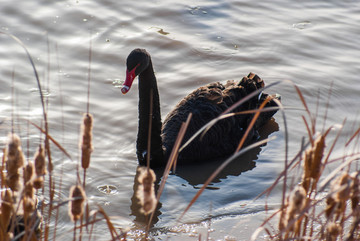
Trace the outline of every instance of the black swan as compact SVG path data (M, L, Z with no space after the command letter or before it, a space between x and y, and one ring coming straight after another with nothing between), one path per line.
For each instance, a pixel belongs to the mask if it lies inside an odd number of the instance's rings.
M130 90L132 83L136 76L139 76L139 120L137 142L137 155L140 166L146 164L150 106L150 93L152 90L153 96L153 113L152 117L150 167L165 166L175 141L182 122L185 122L190 111L193 115L185 134L183 143L187 140L198 130L204 125L216 117L237 101L252 92L265 86L263 80L255 74L251 73L239 82L229 81L225 84L217 82L206 85L195 90L179 102L175 108L166 116L163 125L161 119L159 94L150 54L144 49L135 49L129 55L127 59L127 63L126 79L121 90L124 95ZM234 152L239 142L251 120L253 114L246 115L238 115L218 121L202 138L197 137L194 141L180 152L178 158L178 164L201 162L214 160L228 156ZM233 112L255 109L269 96L265 93L261 93L235 109ZM248 142L258 137L257 129L272 117L277 111L269 111L261 114L247 139ZM270 101L266 106L276 106L275 101ZM281 99L277 94L276 98Z

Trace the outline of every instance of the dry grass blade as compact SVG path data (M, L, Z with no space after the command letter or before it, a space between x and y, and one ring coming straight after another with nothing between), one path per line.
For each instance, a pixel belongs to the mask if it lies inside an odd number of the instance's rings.
M357 160L360 160L360 154L354 154L354 155L344 162L342 163L336 168L328 175L327 176L320 184L320 186L318 192L322 192L330 181L337 175L340 171L351 163Z
M98 211L96 211L103 215L104 219L105 219L110 232L112 237L112 240L115 240L116 237L119 236L119 235L116 230L111 221L110 218L99 204L98 207Z
M303 115L302 118L304 122L306 129L308 133L309 141L310 139L311 146L314 146L314 143L313 136L310 129L306 119Z
M40 127L34 123L30 121L29 122L38 129L44 134L46 134L47 138L49 138L53 143L54 144L71 160L73 160L69 153L51 136L48 134L47 134L46 130L44 130Z
M192 115L192 113L190 113L185 123L183 123L180 129L176 140L170 156L165 169L164 172L162 180L160 184L156 198L156 205L158 204L163 191L169 174L172 167L175 163L175 158L176 160L179 148L185 134L187 128L190 122ZM154 214L152 211L147 228L147 230L149 230Z
M249 134L256 122L261 112L257 111L251 121L247 128L247 129L240 142L235 152L235 153L239 151L243 146L245 142L245 141ZM268 98L264 101L262 103L259 107L259 110L262 110L268 102L275 98L269 97L271 98Z
M294 84L294 86L303 105L311 120L312 126L312 135L316 134L315 133L315 128L314 121L312 117L311 113L303 96L298 86Z
M181 215L178 219L179 222L182 218L190 208L196 201L205 189L216 176L230 163L238 157L248 151L254 148L262 145L276 138L274 137L271 138L265 139L252 144L242 149L238 152L234 154L223 162L212 174L206 181L203 185L190 202Z
M254 200L256 200L262 196L266 194L267 195L269 195L271 192L279 182L284 177L285 171L292 167L295 162L297 163L293 166L296 167L299 163L299 161L296 161L300 158L303 151L310 143L308 141L303 147L295 156L285 168L285 170L284 170L279 174L277 178L269 188L268 188L256 197Z
M358 129L357 130L357 131L351 136L347 142L346 141L345 147L347 147L351 142L360 132L360 128Z
M37 81L37 83L39 90L41 101L42 106L43 110L44 121L47 122L47 120L45 108L44 99L40 82L38 73L35 66L34 62L30 54L25 45L20 39L13 35L8 33L2 32L0 30L0 34L2 34L6 35L10 37L18 43L24 49L29 60L33 68L34 73Z

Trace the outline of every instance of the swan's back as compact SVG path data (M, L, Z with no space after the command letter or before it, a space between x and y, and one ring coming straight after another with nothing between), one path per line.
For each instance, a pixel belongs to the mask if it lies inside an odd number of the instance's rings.
M264 86L263 82L257 75L249 74L249 76L243 78L238 84L234 81L229 81L224 85L218 82L214 83L198 88L178 103L174 110L170 112L163 123L162 136L163 144L165 148L165 157L170 154L182 122L185 122L190 111L193 115L185 135L183 143L187 140L202 127L210 121L218 116L236 102L255 90ZM235 150L248 125L251 120L252 115L238 115L218 121L202 138L197 138L179 154L178 161L183 163L188 162L206 161L220 158L233 153ZM255 109L259 102L258 97L255 97L235 109L233 112L237 112L245 110ZM255 135L256 131L253 129L248 138L250 141Z

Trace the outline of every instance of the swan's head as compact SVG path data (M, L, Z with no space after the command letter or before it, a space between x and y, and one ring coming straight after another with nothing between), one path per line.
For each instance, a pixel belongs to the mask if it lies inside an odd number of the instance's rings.
M123 94L125 94L129 91L136 76L137 76L147 68L150 62L150 56L146 50L144 49L134 49L128 56L126 65L127 65L126 75L126 79L123 86L121 90Z

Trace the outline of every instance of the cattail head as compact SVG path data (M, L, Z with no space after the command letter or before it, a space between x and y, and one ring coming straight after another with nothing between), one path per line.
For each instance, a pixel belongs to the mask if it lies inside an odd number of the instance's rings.
M25 213L29 215L30 214L35 210L35 206L36 206L34 198L26 196L24 196L22 200L23 201L23 205L24 215Z
M328 219L333 215L335 207L336 207L336 203L337 203L334 199L334 198L330 196L330 197L327 198L326 203L325 214Z
M34 164L32 162L28 162L24 169L24 182L25 184L30 181L31 181L32 178L34 174Z
M292 192L289 199L289 210L294 210L291 212L300 213L303 208L305 204L306 198L306 193L305 189L301 186L297 186Z
M317 137L318 138L314 141L314 145L312 153L311 173L310 176L315 179L318 178L321 173L321 163L324 151L325 145L325 137L322 135L321 135Z
M340 201L344 202L348 200L350 197L350 193L351 191L350 186L351 182L351 178L348 173L344 172L344 173L334 180L331 185L333 190L335 191L334 198L336 201Z
M34 158L35 160L35 172L37 176L42 176L46 174L46 166L45 155L45 151L41 144L39 147L36 153Z
M5 150L6 156L6 169L7 171L6 182L9 188L14 191L18 191L20 188L20 181L19 168L23 167L24 163L24 158L25 160L21 147L21 142L19 137L15 134L10 133L8 137L8 141L6 151Z
M325 146L325 136L321 135L317 137L317 138L314 142L313 146L306 150L304 156L304 172L302 180L302 184L306 192L308 192L309 191L311 179L316 180L318 179L321 174L322 163L322 159Z
M34 196L34 190L33 183L29 181L29 182L26 183L24 189L24 196L26 196L30 198L33 198Z
M6 150L7 156L7 171L14 171L24 166L24 160L25 159L21 148L21 142L19 136L15 134L11 133L8 135L7 152Z
M36 178L34 178L32 182L33 186L35 189L39 189L43 187L44 180L43 176L36 176Z
M11 192L7 189L6 189L4 193L2 193L1 211L1 215L0 216L2 220L3 230L7 230L9 224L10 218L12 214L13 210L13 200Z
M81 158L82 162L82 167L85 169L89 167L90 161L90 157L92 150L93 152L92 139L92 138L93 118L91 114L87 113L85 113L83 118L82 131L82 140L80 144L81 144L82 156Z
M327 226L326 230L327 234L327 239L325 240L337 240L337 237L341 234L342 230L341 232L342 229L340 225L336 223L332 222L330 222Z
M289 198L288 201L287 213L286 214L284 223L285 224L293 223L293 226L289 227L291 231L292 230L296 229L296 226L294 227L295 222L293 222L297 215L301 213L306 203L306 192L303 186L297 186L291 193Z
M15 173L10 173L12 174L7 173L6 180L6 185L13 191L19 191L21 188L20 178L20 174L17 172Z
M356 173L355 173L351 175L352 179L351 188L350 186L351 190L350 198L351 200L351 207L354 212L356 211L358 213L360 210L358 209L359 205L360 197L360 189L359 187L360 183L358 178L358 174Z
M74 221L74 222L81 218L81 217L83 214L83 210L85 199L86 198L85 193L82 187L83 186L77 185L73 186L72 186L70 190L70 197L68 197L72 200L69 203L69 215L72 221Z
M140 211L147 215L154 211L157 203L155 195L154 183L156 179L155 173L152 170L145 167L140 167L139 169L140 175L139 173L138 181L140 184L137 191L137 196L140 201L141 206L141 210Z

